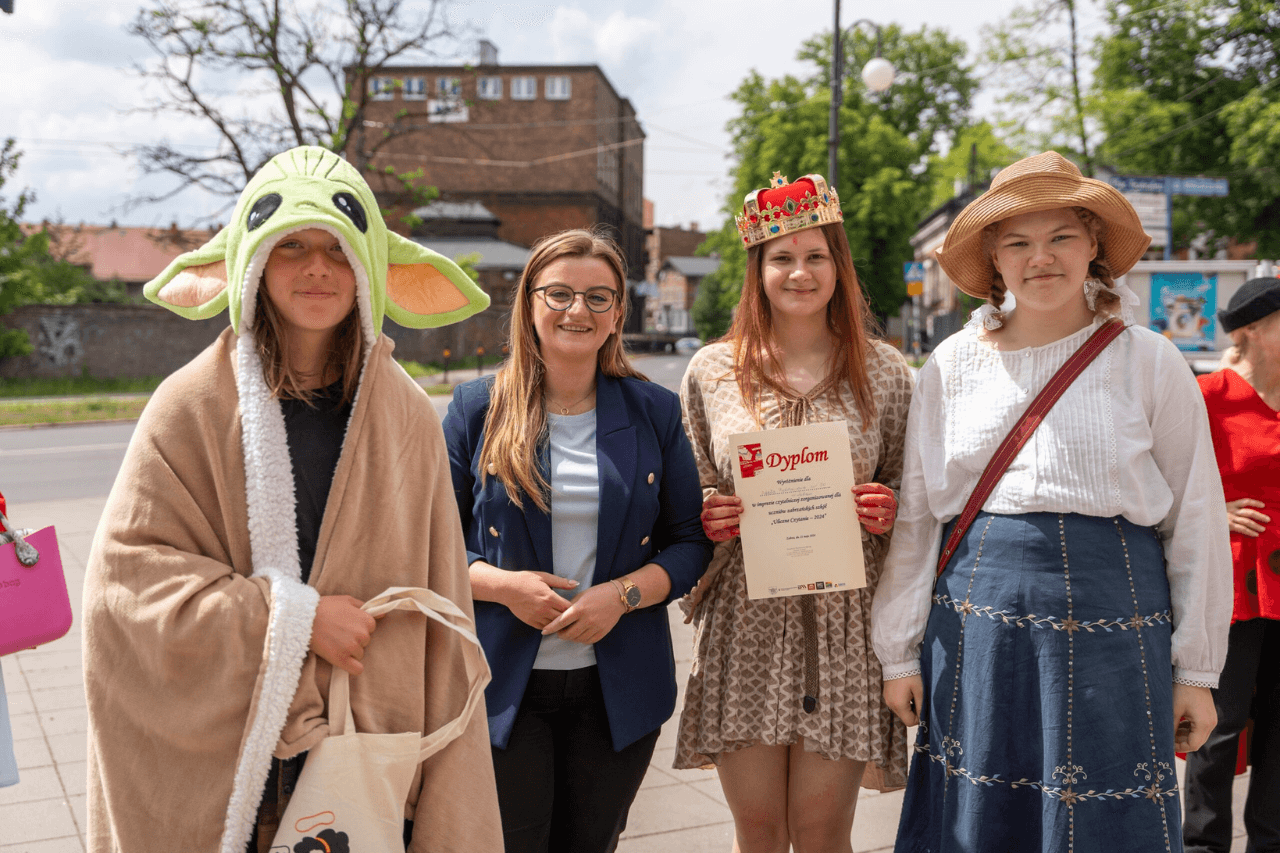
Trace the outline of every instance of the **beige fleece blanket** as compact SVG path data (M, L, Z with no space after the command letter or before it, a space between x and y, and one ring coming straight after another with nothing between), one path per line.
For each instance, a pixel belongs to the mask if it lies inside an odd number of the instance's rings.
M107 504L91 554L84 591L83 634L89 721L88 780L88 850L132 853L244 851L272 755L286 758L311 747L327 734L325 703L330 666L306 651L317 596L346 593L365 601L390 586L427 586L472 613L465 554L440 423L427 399L391 358L392 341L381 336L370 353L326 507L309 587L298 580L292 477L278 403L265 394L255 356L228 330L211 347L161 385L142 416ZM397 613L381 619L350 692L358 730L374 732L433 731L461 711L467 692L459 636L417 614ZM415 829L410 851L499 851L503 849L483 707L463 736L421 766L411 802Z

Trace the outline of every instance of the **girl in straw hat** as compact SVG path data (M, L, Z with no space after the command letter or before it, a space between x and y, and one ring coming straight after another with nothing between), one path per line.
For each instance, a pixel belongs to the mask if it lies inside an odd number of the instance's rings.
M1174 749L1196 750L1215 725L1211 694L1225 657L1230 607L1230 561L1222 496L1203 401L1184 359L1166 338L1131 323L1136 296L1112 279L1130 270L1149 242L1132 207L1118 192L1051 152L1023 159L999 173L989 190L957 216L937 257L960 289L988 300L962 332L942 343L921 371L909 421L898 527L874 601L872 642L885 670L885 702L906 724L920 726L897 841L897 851L1179 851L1181 847ZM1078 376L1011 462L934 584L939 548L1001 441L1055 372L1104 322L1116 317L1127 326Z
M738 227L748 250L746 278L733 324L724 340L705 347L691 361L681 389L685 418L704 492L703 525L716 547L711 566L689 599L696 632L694 659L679 730L675 767L715 766L734 819L736 851L848 851L858 787L899 788L905 781L905 729L882 704L880 669L866 641L870 603L893 523L911 381L909 369L897 350L868 336L867 310L852 263L837 196L819 175L810 175L791 183L776 173L771 187L749 193ZM862 589L753 600L747 598L739 520L752 521L734 492L733 469L739 457L728 437L736 433L836 420L848 422L868 586Z

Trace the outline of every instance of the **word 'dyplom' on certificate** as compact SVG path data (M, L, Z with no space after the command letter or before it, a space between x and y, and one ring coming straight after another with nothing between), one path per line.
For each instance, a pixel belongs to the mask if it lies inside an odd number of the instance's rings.
M861 535L852 489L855 484L847 424L841 420L729 436L730 449L738 455L734 473L736 494L744 501L740 524L748 597L758 599L856 589L866 585Z

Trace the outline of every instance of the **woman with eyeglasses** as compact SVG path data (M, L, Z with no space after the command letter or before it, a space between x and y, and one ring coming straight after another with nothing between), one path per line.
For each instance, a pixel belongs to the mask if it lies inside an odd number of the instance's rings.
M494 674L485 696L506 851L613 851L657 741L660 727L673 713L677 691L666 604L691 589L705 569L712 547L699 524L702 494L677 395L648 381L629 364L619 337L626 311L624 259L610 238L578 229L544 238L534 248L516 289L510 325L510 359L497 374L458 386L444 423L454 486L465 535L479 636Z

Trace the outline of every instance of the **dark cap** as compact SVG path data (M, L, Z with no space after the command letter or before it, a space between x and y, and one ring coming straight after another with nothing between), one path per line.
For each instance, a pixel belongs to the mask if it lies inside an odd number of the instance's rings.
M1226 309L1218 312L1218 318L1225 332L1230 332L1250 324L1280 310L1280 279L1272 277L1251 279L1243 284L1232 296Z

